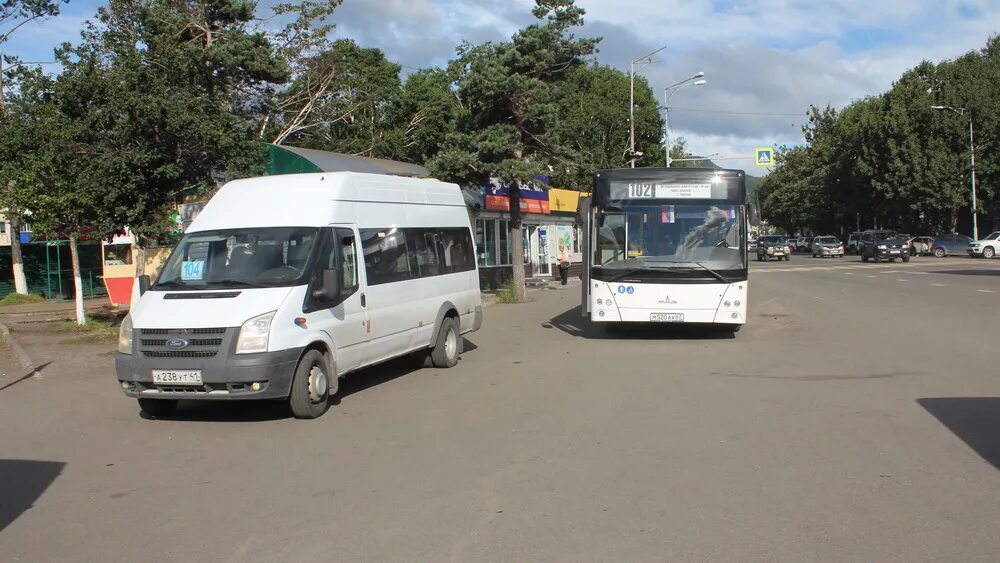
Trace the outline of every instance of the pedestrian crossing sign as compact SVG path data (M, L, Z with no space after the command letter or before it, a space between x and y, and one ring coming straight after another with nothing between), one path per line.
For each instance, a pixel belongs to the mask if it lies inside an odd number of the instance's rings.
M755 148L755 166L773 166L774 163L773 158L773 148L768 147L766 148Z

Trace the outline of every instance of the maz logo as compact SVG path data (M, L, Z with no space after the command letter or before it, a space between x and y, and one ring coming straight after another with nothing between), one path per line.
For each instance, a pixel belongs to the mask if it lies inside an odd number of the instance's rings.
M658 304L677 304L677 301L671 299L671 298L668 294L665 298L658 301Z

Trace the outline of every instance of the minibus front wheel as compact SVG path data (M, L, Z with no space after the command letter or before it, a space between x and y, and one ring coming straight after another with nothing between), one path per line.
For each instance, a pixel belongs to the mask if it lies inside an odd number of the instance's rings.
M310 349L301 358L294 374L289 396L289 404L295 418L306 419L316 418L325 413L328 408L330 394L336 393L338 382L336 374L332 373L324 354L320 350Z

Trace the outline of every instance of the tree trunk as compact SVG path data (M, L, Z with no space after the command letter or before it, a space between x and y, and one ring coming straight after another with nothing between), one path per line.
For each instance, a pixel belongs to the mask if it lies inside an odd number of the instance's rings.
M75 299L76 320L78 325L82 325L86 324L86 319L83 298L83 289L78 250L77 235L74 234L69 236L69 242L73 275Z
M141 238L137 234L133 238L133 261L136 266L136 278L145 274L145 265L146 257L144 244Z
M511 250L513 297L519 304L527 301L524 266L523 261L524 249L522 233L522 220L520 206L520 184L516 181L511 183L509 190L510 208L509 235L509 242Z
M22 251L20 239L20 221L18 217L14 216L9 218L10 224L10 231L12 262L12 267L16 293L21 294L28 294L28 290L24 271Z

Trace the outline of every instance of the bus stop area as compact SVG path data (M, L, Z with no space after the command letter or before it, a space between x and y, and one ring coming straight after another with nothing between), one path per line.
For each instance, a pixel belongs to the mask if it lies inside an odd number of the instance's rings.
M692 329L605 331L581 317L579 285L531 292L531 304L487 306L482 331L469 335L457 370L418 369L397 361L350 375L323 419L295 421L281 403L185 403L172 418L141 419L134 401L123 400L112 373L113 342L71 344L28 338L23 345L45 365L32 378L4 369L0 384L0 551L9 560L457 560L946 560L992 561L998 549L1000 444L996 365L980 337L994 330L1000 278L998 263L965 259L917 259L907 264L862 264L856 257L834 262L804 257L792 263L752 263L748 325L737 335Z

